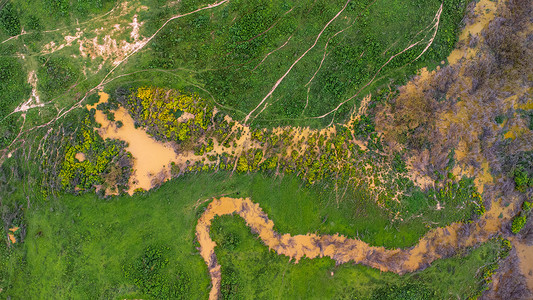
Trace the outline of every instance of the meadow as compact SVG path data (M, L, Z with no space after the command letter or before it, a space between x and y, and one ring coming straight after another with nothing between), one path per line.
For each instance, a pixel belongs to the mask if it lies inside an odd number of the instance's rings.
M219 8L199 12L193 16L178 19L162 30L153 40L122 72L129 75L118 79L110 86L152 82L157 85L196 92L228 111L236 119L244 119L261 126L284 125L302 125L325 126L333 120L342 121L366 93L402 83L422 66L433 68L445 60L455 43L466 1L446 1L441 9L439 1L406 2L385 0L374 1L359 0L355 1L271 1L267 3L260 1L230 1ZM148 11L144 17L148 20L173 15L172 9L168 8L156 13ZM192 2L183 5L182 9L192 11L197 4ZM155 30L159 24L147 23L145 30L149 32Z
M158 299L173 298L196 299L206 298L210 283L206 266L195 247L194 232L196 221L211 197L222 195L237 197L250 196L264 208L276 225L276 230L293 234L310 232L325 233L339 232L353 237L359 229L359 237L372 244L396 247L409 245L397 236L415 234L409 227L396 229L385 226L389 219L370 209L371 204L359 199L359 211L364 207L370 208L366 213L350 213L345 208L323 207L317 205L320 196L316 190L301 187L298 180L290 177L275 179L264 178L261 174L228 176L220 174L201 174L173 179L157 190L141 194L103 199L91 193L78 196L65 194L45 202L36 203L25 215L24 220L28 229L25 242L8 248L2 242L2 295L14 298L63 298L80 299L95 298L118 299L138 297ZM402 276L352 264L336 266L331 259L303 260L297 264L268 250L253 236L239 217L224 216L215 220L210 234L220 246L216 249L223 271L223 290L231 299L262 297L273 298L299 297L308 298L365 298L381 293L380 288L404 290L422 289L428 295L438 298L456 295L464 296L482 288L484 280L476 271L488 261L497 261L500 249L500 242L492 241L474 250L462 250L456 257L439 261L424 271ZM409 243L417 241L413 235Z

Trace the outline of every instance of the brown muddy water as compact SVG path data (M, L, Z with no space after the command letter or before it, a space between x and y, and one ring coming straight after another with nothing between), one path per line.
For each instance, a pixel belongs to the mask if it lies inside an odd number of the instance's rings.
M176 160L176 155L170 144L165 144L157 141L151 137L143 130L134 126L134 121L125 108L121 107L114 111L115 122L110 122L102 111L96 110L95 119L102 127L97 129L102 138L118 139L128 143L126 150L130 152L134 161L133 167L134 173L130 179L128 194L133 194L136 189L141 188L148 191L152 186L152 181L161 179L160 177L168 178L170 171L169 166L172 161ZM100 91L100 102L92 106L86 106L89 110L96 107L99 103L104 103L108 101L109 95ZM124 124L119 128L116 126L116 121L120 121Z
M9 229L10 232L8 233L8 237L11 243L14 244L18 241L16 239L14 235L14 234L18 229L19 231L19 227L14 227Z
M80 153L76 153L75 157L78 161L83 162L86 158L84 153L78 152Z

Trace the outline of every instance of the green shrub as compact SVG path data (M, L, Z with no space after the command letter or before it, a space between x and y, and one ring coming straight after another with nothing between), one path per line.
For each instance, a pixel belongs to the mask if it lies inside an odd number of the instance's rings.
M505 119L505 116L503 115L499 115L495 117L495 122L498 124L502 124Z
M525 192L527 188L530 184L530 180L528 177L528 173L523 166L524 165L520 165L515 168L515 169L513 174L516 187L517 190L521 192Z
M114 140L103 140L97 132L93 129L95 124L88 115L82 121L79 128L73 140L64 139L63 143L67 145L63 160L61 163L58 177L61 182L62 189L69 191L87 191L92 189L97 185L103 184L107 187L126 185L129 179L131 171L131 158L125 150L125 142ZM77 153L83 153L85 156L85 160L81 161L76 158ZM117 164L123 164L123 167L118 167Z
M404 173L407 172L407 167L405 162L403 159L401 154L399 153L395 153L394 155L392 164L395 171L400 173Z
M500 257L501 259L505 258L509 255L510 251L512 248L511 242L507 239L501 238L500 236L499 240L501 241Z
M528 212L532 210L533 206L533 202L525 201L522 206L523 211L527 213Z
M69 58L63 57L47 57L41 56L39 59L40 67L37 72L39 80L38 85L39 90L48 100L66 91L69 87L75 83L79 75L79 69L73 64Z
M9 1L2 9L1 2L0 5L0 24L4 29L8 35L13 36L21 33L21 28L20 21L18 13Z
M179 271L175 274L169 274L165 273L169 260L163 255L169 248L154 246L150 246L145 249L145 252L132 263L123 267L124 274L126 278L132 280L144 295L148 295L156 299L187 299L187 293L189 289L189 278L184 272Z
M24 71L21 63L16 58L8 57L0 57L0 121L23 99L29 96L31 89L27 82L27 75Z
M32 15L28 17L26 28L29 30L31 30L38 31L42 29L41 21L40 20L37 16Z
M516 234L520 232L525 225L527 220L527 216L522 212L520 212L519 215L514 218L512 223L512 227L511 229L514 234Z
M235 299L238 294L239 289L240 285L238 276L236 271L230 267L224 267L223 265L221 272L221 286L220 290L222 299Z

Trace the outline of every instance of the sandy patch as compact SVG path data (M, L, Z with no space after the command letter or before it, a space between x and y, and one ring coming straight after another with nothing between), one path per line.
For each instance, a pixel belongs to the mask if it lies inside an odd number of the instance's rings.
M515 238L511 240L512 246L516 248L517 255L520 260L520 270L522 274L526 277L527 287L528 285L529 290L533 291L533 247L520 242L518 239Z
M80 152L78 153L76 153L75 157L78 161L83 162L86 158L85 154Z
M8 233L8 237L11 243L14 244L17 242L17 241L14 235L12 234L14 233Z
M56 44L54 41L52 41L44 46L41 51L41 54L46 55L46 54L50 54L58 51L66 47L68 47L72 46L75 41L80 39L82 37L83 33L83 32L79 30L79 28L76 29L78 30L74 36L72 36L68 35L64 36L65 43Z
M183 112L182 115L176 120L180 123L184 123L188 121L189 120L194 118L194 115L188 112Z

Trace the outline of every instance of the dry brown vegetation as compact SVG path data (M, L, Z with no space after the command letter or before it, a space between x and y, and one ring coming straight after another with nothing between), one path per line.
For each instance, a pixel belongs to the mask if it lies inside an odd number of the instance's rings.
M483 294L480 300L505 299L531 299L533 293L527 289L525 277L521 274L516 274L520 267L520 263L514 248L508 257L501 263L497 273L493 276L493 288Z
M522 154L532 150L533 132L529 129L528 110L532 97L531 82L533 78L533 43L531 28L532 1L513 1L499 7L494 20L479 34L468 36L461 44L463 53L476 53L471 59L460 59L457 63L430 73L423 73L400 89L400 94L396 99L378 108L376 115L377 127L391 150L409 149L414 173L436 176L435 171L446 170L454 175L477 176L476 183L483 193L486 205L499 205L492 202L502 198L505 204L521 203L528 195L516 192L511 173ZM518 272L516 255L506 260L497 280L498 284L493 284L492 289L485 297L489 299L502 299L506 298L521 299L531 297L524 282ZM454 148L456 166L446 167L444 158ZM532 240L531 221L519 238L524 241ZM509 217L499 231L506 235L511 235ZM518 213L518 204L511 214ZM496 123L499 117L501 124Z

